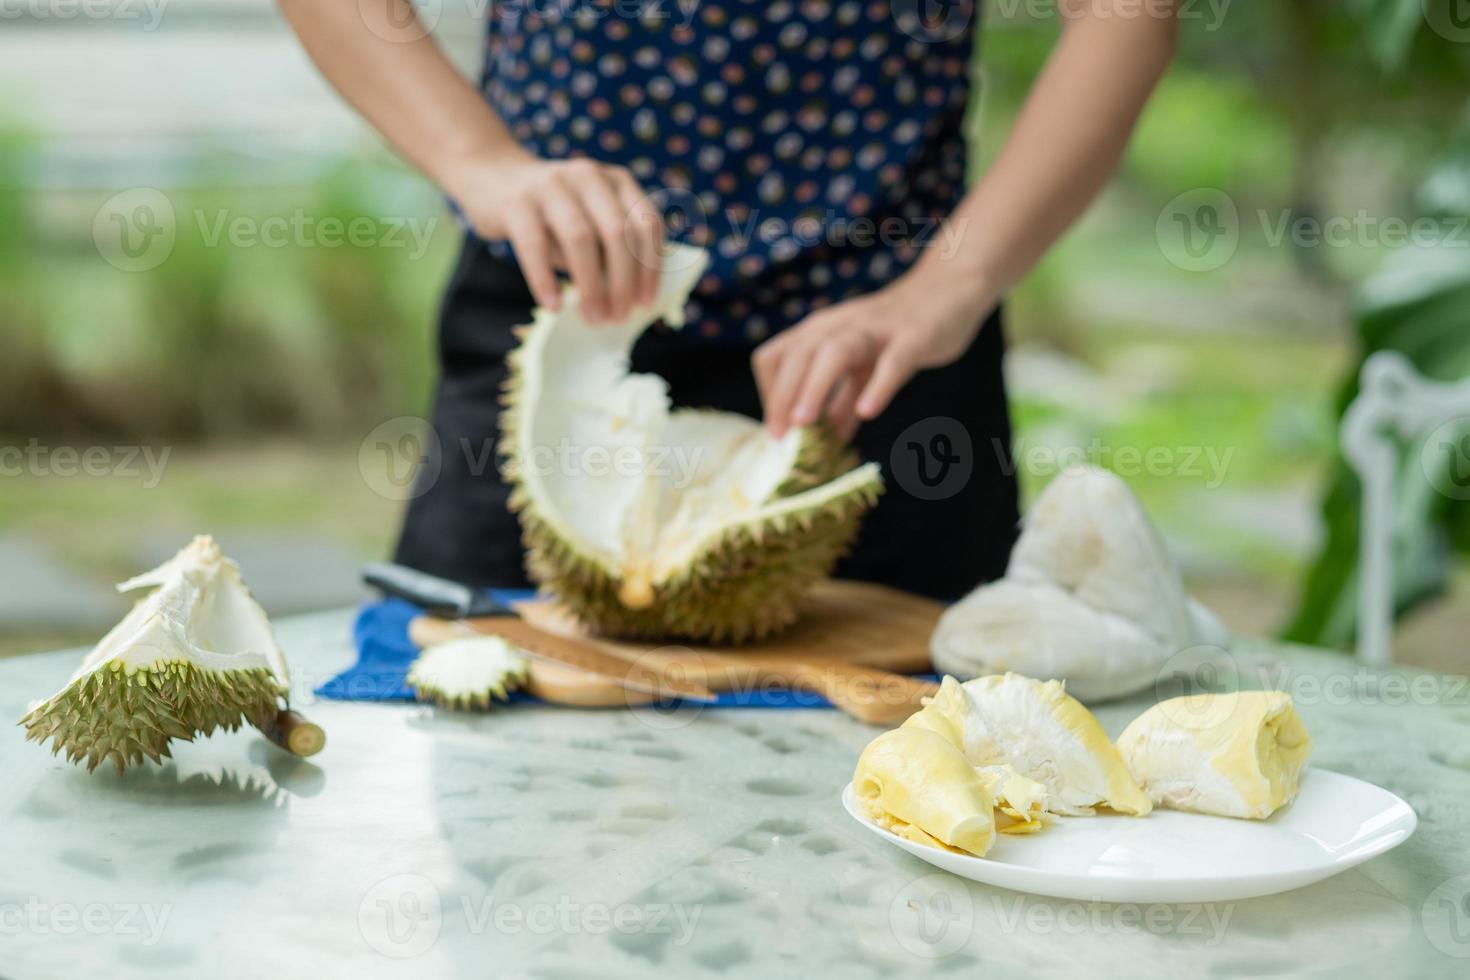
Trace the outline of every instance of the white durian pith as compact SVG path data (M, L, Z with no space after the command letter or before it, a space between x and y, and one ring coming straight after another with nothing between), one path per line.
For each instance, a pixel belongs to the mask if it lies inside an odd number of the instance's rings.
M853 777L853 791L860 807L876 824L916 842L958 850L982 857L994 842L996 831L993 799L985 781L951 742L935 732L921 727L902 727L883 733L869 743L860 756Z
M409 669L406 679L419 699L457 710L488 710L495 701L506 701L509 692L523 686L528 676L528 663L512 644L500 637L485 636L455 640L425 648Z
M667 383L655 376L629 373L630 352L640 334L658 319L679 326L685 302L708 261L704 251L677 245L667 253L658 298L620 324L591 326L583 320L575 288L566 290L559 311L538 309L511 356L500 449L528 548L528 571L590 628L609 635L740 641L757 638L790 624L803 588L826 574L855 537L860 519L882 488L876 464L856 466L853 457L823 428L797 428L776 440L756 421L734 413L671 408Z
M1195 645L1228 645L1229 633L1209 612L1186 595L1180 574L1137 497L1119 476L1096 467L1074 466L1055 476L1028 513L1003 578L979 587L945 612L930 642L935 669L963 678L1013 671L1030 676L1064 678L1070 694L1089 703L1134 693L1150 686L1169 657Z
M213 539L202 535L157 569L120 584L119 591L152 588L89 654L61 691L32 708L21 722L30 740L53 742L53 752L64 751L69 761L85 763L89 771L108 760L120 771L147 758L155 762L169 755L170 739L190 739L222 728L233 730L246 722L262 726L275 716L290 684L286 664L267 617L241 580L237 566L223 555Z
M1222 694L1204 694L1173 698L1155 705L1132 722L1118 739L1118 746L1130 771L1155 803L1163 807L1232 817L1264 819L1296 797L1302 768L1310 752L1310 739L1287 693L1275 691L1253 691Z

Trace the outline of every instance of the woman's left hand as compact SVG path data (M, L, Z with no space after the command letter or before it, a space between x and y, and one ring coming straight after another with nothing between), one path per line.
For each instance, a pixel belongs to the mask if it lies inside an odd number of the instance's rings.
M778 438L792 427L813 424L824 415L843 439L850 439L861 422L875 418L917 371L952 363L969 347L996 299L971 283L955 284L952 273L940 267L927 271L920 265L877 292L822 309L764 343L753 353L752 362L769 431Z

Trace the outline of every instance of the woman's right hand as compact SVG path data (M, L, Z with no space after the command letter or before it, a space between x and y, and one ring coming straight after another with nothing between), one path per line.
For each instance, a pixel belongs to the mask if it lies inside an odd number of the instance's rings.
M459 170L446 187L479 236L488 240L509 240L536 303L548 309L560 308L560 292L555 273L559 269L568 273L581 298L581 308L590 323L624 320L634 308L654 302L658 288L664 232L661 215L632 174L625 168L581 158L554 161L542 160L518 149L510 158L472 162Z

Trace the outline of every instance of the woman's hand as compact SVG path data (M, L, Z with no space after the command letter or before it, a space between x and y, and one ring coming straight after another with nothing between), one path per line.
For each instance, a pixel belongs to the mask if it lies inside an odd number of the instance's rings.
M664 231L661 216L629 170L583 158L560 161L541 160L517 148L508 158L472 161L447 180L451 194L481 238L509 241L537 304L550 309L560 308L560 294L554 270L567 271L581 298L582 309L589 322L621 321L635 307L653 302L658 289Z
M918 371L951 363L968 348L995 302L995 296L975 283L956 284L939 266L927 270L922 264L877 292L820 310L757 348L752 359L769 432L779 438L791 427L812 424L824 415L844 440L852 437L860 422L880 415L900 388Z

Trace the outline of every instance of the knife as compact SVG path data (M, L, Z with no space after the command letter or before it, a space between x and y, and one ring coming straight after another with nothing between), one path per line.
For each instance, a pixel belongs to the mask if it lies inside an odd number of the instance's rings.
M663 697L712 702L717 696L702 683L648 669L645 664L636 665L583 639L545 632L525 622L515 610L495 600L490 593L393 563L371 563L363 569L362 580L385 594L413 602L436 617L457 620L478 619L486 632L497 634L519 647L529 657L538 661L576 668L628 689Z

